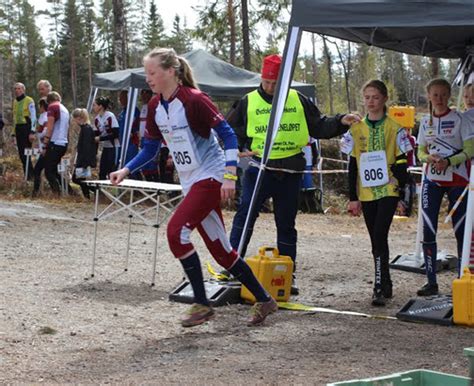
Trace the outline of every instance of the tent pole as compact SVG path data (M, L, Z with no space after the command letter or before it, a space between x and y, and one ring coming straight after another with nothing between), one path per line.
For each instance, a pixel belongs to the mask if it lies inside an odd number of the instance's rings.
M129 126L130 120L130 98L132 90L132 87L129 87L127 97L127 103L126 107L125 120L123 124L123 129L121 143L121 149L119 162L118 169L122 168L125 162L125 158L127 153L130 134Z
M277 134L290 86L296 61L298 51L301 38L301 29L298 27L290 26L284 49L282 66L281 67L273 99L271 112L266 136L265 145L262 157L262 166L265 166L269 158L270 152ZM261 185L264 174L264 169L260 168L257 178L252 196L248 213L244 225L238 249L238 254L240 257L248 232L249 220L253 217L253 211L260 209L255 207L256 197Z
M87 111L90 112L92 111L92 105L94 100L95 100L98 90L96 87L92 87L90 92L89 95L87 105Z

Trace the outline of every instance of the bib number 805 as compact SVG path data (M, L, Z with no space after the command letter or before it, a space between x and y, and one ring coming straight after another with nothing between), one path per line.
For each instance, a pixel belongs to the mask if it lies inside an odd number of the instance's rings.
M381 168L376 168L378 169L366 169L364 172L364 179L367 181L371 181L382 180L384 176Z
M192 161L188 151L180 152L181 151L175 152L177 151L173 152L173 153L175 161L178 165L187 165L191 164Z

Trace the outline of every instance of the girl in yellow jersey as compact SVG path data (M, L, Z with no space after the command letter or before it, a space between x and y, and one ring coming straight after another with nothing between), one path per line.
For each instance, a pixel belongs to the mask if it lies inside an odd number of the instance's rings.
M407 164L406 153L412 149L405 130L386 114L386 104L388 97L387 89L384 83L378 80L371 80L362 87L363 100L367 115L361 122L353 125L343 138L342 143L342 151L350 155L349 170L349 187L350 201L348 205L348 210L351 215L359 217L362 212L370 236L373 256L375 265L375 277L372 304L376 306L384 306L387 299L392 297L392 284L389 271L389 259L388 232L403 188L407 179Z

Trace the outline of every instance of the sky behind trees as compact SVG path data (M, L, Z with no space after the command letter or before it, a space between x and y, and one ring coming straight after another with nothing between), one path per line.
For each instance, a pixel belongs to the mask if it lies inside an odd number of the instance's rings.
M173 47L180 54L200 47L220 58L237 66L258 72L264 55L282 52L291 8L291 0L76 0L0 0L0 72L3 89L2 97L10 103L12 86L15 81L23 81L34 98L38 79L49 79L55 88L62 93L69 107L85 106L93 74L97 73L142 66L142 56L152 48L159 46ZM457 61L434 61L429 58L409 56L395 52L306 33L300 49L294 79L315 84L317 92L317 99L322 111L332 115L335 111L360 110L360 88L368 79L379 78L388 84L391 102L406 102L423 106L424 85L434 76L443 76L451 80ZM248 4L248 12L244 11L244 4Z

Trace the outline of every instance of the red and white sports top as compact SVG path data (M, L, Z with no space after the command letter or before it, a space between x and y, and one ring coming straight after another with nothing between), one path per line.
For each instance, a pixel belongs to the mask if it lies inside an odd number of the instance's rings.
M463 142L473 136L470 130L468 122L460 113L454 110L450 110L449 112L439 117L433 116L431 124L429 115L424 116L420 123L418 138L419 145L425 146L429 154L436 154L444 158L451 156L460 152L463 148ZM426 178L442 186L465 186L469 180L469 172L470 162L466 161L456 166L449 166L444 172L437 172L434 167L428 166L426 172Z
M100 133L100 137L104 137L108 136L112 134L112 128L118 129L119 125L115 115L111 112L106 110L103 115L97 115L94 120L94 124L96 128ZM104 148L120 147L120 143L119 138L115 138L113 141L109 140L105 140L100 142Z
M220 146L212 128L225 120L208 96L199 90L183 86L179 86L169 101L162 102L159 95L152 98L148 105L147 128L145 134L145 138L165 140L172 156L180 178L180 182L185 193L189 191L192 185L201 180L212 178L222 182L225 166L224 152Z

